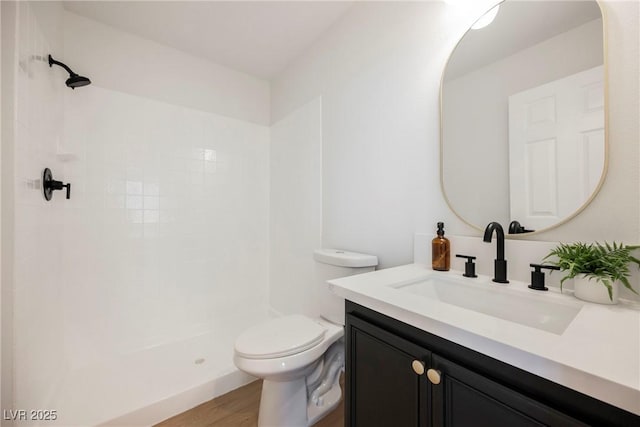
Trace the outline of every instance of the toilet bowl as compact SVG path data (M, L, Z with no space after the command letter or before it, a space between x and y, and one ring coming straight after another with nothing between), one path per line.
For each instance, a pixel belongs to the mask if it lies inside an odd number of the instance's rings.
M378 259L374 256L329 249L316 250L313 257L323 266L317 270L320 291L321 317L314 318L298 314L284 316L253 326L238 337L234 349L234 362L238 369L263 380L258 427L301 427L313 425L339 404L342 394L339 382L340 373L344 370L344 300L331 294L325 282L330 279L374 270Z
M344 366L343 327L329 322L323 319L313 319L300 315L292 315L275 319L253 327L241 335L236 342L234 357L234 362L239 369L249 374L264 379L259 414L259 426L308 426L314 423L338 404L341 397L339 382L339 375Z

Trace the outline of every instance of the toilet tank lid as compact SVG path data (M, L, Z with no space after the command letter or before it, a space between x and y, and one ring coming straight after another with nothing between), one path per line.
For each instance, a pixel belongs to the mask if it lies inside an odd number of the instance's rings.
M358 268L359 267L372 267L378 265L378 260L376 256L372 255L358 253L339 250L337 249L318 249L314 251L314 259L319 262L326 264L337 266Z

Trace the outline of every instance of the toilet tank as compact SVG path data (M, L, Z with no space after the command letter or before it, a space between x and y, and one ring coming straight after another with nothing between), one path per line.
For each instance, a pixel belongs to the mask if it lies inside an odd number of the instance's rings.
M345 320L344 311L344 299L334 294L330 291L326 281L333 279L369 272L374 270L378 263L377 257L373 255L364 254L333 249L319 249L314 251L315 267L315 298L319 315L333 323L343 325Z

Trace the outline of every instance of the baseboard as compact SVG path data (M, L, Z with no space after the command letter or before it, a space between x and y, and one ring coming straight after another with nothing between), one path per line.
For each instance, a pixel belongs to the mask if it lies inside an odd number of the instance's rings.
M124 415L100 424L100 426L123 427L129 426L133 427L153 425L172 417L210 400L256 380L255 378L235 369L215 379L203 384Z

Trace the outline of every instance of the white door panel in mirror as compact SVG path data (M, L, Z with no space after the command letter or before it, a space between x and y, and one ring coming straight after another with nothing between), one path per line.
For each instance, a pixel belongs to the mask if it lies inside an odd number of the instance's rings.
M547 228L563 220L579 209L597 188L604 166L604 103L600 101L592 88L598 87L603 88L603 67L600 66L509 96L509 155L510 183L510 217L534 229Z

